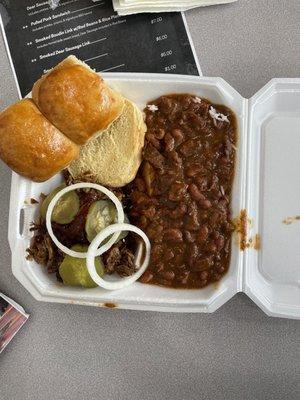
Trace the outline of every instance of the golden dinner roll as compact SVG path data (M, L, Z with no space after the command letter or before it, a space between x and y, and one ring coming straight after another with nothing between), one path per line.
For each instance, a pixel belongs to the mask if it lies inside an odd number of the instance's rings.
M90 139L96 136L108 127L122 112L124 101L121 95L109 88L101 77L74 56L69 56L49 72L38 80L35 84L32 91L32 97L37 106L47 119L74 142L81 145L86 143Z
M45 181L67 166L72 161L77 158L79 151L79 147L65 136L44 117L31 99L24 99L5 109L0 115L0 158L14 171L34 181L39 182Z
M81 147L80 156L69 165L68 169L72 177L76 180L80 180L89 176L92 181L104 185L112 187L121 187L127 184L133 180L141 163L142 155L142 151L146 129L142 113L131 101L125 99L125 105L121 116L111 124L109 128L97 137Z

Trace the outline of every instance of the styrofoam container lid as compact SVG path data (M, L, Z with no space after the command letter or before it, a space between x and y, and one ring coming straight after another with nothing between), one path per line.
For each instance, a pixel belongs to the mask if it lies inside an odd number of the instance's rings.
M47 193L63 179L60 174L45 183L34 183L13 173L11 193L9 227L9 241L12 252L12 268L14 274L37 300L104 306L108 303L113 303L120 308L150 310L184 312L213 312L238 292L245 291L267 314L285 317L300 318L300 271L299 267L300 253L297 241L300 230L300 220L295 219L293 224L287 225L282 222L286 217L300 215L300 187L297 187L297 172L300 168L300 128L300 79L273 80L250 100L245 99L234 89L221 78L212 78L172 75L129 73L107 73L102 75L110 85L134 102L142 109L150 101L164 94L171 93L191 93L217 104L223 104L231 108L237 116L239 135L235 175L232 197L232 212L234 217L238 217L241 210L245 209L251 221L248 228L248 240L256 235L261 236L261 250L251 247L241 252L236 236L233 234L231 261L229 271L217 285L211 285L203 289L189 290L166 288L137 282L128 288L112 292L100 288L88 289L63 286L41 266L25 259L26 251L30 241L29 225L37 213L38 206L23 202L31 198L38 198L41 192Z
M248 161L247 178L246 208L252 220L250 236L257 232L261 235L261 248L259 252L248 251L246 257L245 264L244 285L243 289L258 305L271 315L294 317L300 318L300 181L299 177L300 161L300 79L274 79L249 100L248 109L248 130L249 134L247 150Z

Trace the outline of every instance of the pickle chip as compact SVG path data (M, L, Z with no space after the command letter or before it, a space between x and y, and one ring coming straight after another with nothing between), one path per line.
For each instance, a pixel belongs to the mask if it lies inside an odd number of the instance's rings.
M117 214L116 209L111 201L105 200L100 200L95 202L90 206L87 217L85 227L87 238L91 243L97 234L106 227L116 222L117 218Z
M92 288L97 287L97 284L93 281L88 272L86 264L86 259L82 259L73 257L66 255L59 268L59 273L62 279L64 284L70 286L79 286L87 288ZM95 257L95 265L97 273L101 276L105 275L104 274L104 266L102 261L100 257ZM72 250L82 252L86 252L89 246L77 244L79 245L73 245Z
M87 239L91 242L99 232L108 226L117 222L117 213L116 209L114 205L111 201L107 200L100 200L95 202L90 206L87 217L85 227L86 232L87 236ZM129 232L121 232L118 241L126 237ZM129 221L125 214L124 222L128 223Z
M57 223L62 224L67 224L71 222L79 211L80 203L79 198L75 191L66 193L61 199L60 198L54 208L52 213L51 220ZM44 200L41 206L40 210L40 214L43 219L46 219L46 215L48 207L51 201L56 194L67 185L63 184L58 187L51 192Z

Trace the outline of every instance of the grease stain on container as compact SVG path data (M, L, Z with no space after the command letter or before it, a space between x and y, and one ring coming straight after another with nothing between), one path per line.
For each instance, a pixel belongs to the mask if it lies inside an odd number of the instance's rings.
M249 248L253 248L255 250L260 250L261 248L261 237L258 233L253 237L248 238L248 228L252 228L250 227L253 226L253 220L249 218L246 209L242 209L239 216L233 220L234 228L235 226L235 231L238 235L238 244L240 248L241 251L244 251ZM300 220L300 215L299 218Z
M246 209L242 209L239 216L233 220L233 225L234 223L235 230L238 235L239 240L239 244L240 250L244 251L248 247L247 244L247 230L249 221Z
M117 308L118 306L116 305L118 304L107 302L103 304L104 307L114 309L112 308Z
M261 236L258 234L257 233L254 237L253 244L253 248L256 250L260 250L261 248Z
M282 223L286 225L290 225L294 222L296 221L300 221L300 215L295 215L297 216L292 216L292 217L290 216L285 218L282 222Z
M33 204L37 204L40 202L34 198L29 198L31 199L25 199L24 201L24 205L26 206L35 205Z
M220 286L220 281L216 281L218 282L213 282L212 285L214 290L217 290Z

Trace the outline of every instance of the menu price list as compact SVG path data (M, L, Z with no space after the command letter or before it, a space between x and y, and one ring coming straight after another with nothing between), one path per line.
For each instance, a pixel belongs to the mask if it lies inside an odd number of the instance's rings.
M128 16L118 16L113 10L111 0L62 0L54 10L50 8L48 1L16 0L0 0L0 9L4 32L19 85L21 95L25 96L31 89L34 82L42 75L66 57L73 54L87 63L98 72L112 71L123 72L145 72L199 75L197 65L181 13L143 14Z

